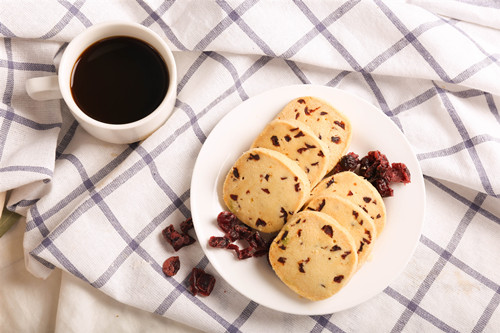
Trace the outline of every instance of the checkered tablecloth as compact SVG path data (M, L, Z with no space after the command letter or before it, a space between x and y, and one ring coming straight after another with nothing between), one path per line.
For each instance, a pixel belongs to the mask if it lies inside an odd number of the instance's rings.
M27 269L43 278L57 267L69 272L121 302L169 317L205 331L320 332L433 332L498 332L500 328L500 176L500 4L495 0L399 1L291 1L287 0L153 1L47 1L0 0L0 192L11 190L8 208L27 216L24 244ZM379 107L405 134L417 155L425 178L427 205L424 228L417 251L402 274L380 294L357 307L337 313L318 316L296 316L270 310L242 296L217 275L197 243L178 252L183 265L176 277L166 278L160 269L164 259L175 252L161 240L161 230L169 224L177 226L190 215L190 181L195 159L208 135L219 120L241 102L272 88L301 83L325 85L349 91ZM26 79L56 73L57 61L67 42L86 27L113 18L141 23L160 34L173 49L178 68L178 96L174 113L164 126L144 142L128 145L105 144L89 136L73 119L62 101L36 102L27 97L24 86ZM218 277L214 291L210 297L191 296L185 279L195 265Z

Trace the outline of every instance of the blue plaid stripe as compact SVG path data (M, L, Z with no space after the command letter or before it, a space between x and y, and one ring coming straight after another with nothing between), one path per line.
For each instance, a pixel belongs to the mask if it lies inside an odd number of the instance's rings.
M500 5L497 1L493 0L457 0L455 1L460 2L476 6L480 6L490 8L495 8L500 9Z
M80 0L73 4L68 1L59 1L60 4L67 9L67 13L60 19L60 21L55 24L53 28L39 38L44 39L49 39L55 36L66 26L70 23L72 19L76 18L85 26L83 27L88 27L92 25L91 21L81 13L80 8L85 4L85 0Z
M474 203L466 199L465 197L454 191L440 182L428 176L424 176L426 180L430 182L437 187L455 199L466 206L472 206ZM500 218L494 214L480 207L477 207L479 214L496 223L500 225Z
M331 332L345 333L345 331L340 328L333 323L331 319L333 315L325 315L321 316L312 316L310 317L316 321L316 322L315 326L311 329L311 333L318 332L323 332L325 329Z
M443 251L429 273L423 281L420 287L417 291L413 299L409 303L406 310L401 315L395 327L395 331L399 331L399 328L401 328L408 322L410 318L416 311L418 305L421 301L437 278L448 261L451 255L458 245L463 234L474 216L477 212L478 208L485 199L485 195L479 192L474 203L469 209L463 218L456 230L445 251Z
M391 117L400 128L402 130L401 124L397 118L392 117L393 115L389 108L381 91L373 77L368 71L359 64L355 58L342 44L332 33L324 28L330 25L348 12L361 1L348 1L328 17L328 21L324 23L319 21L306 6L302 6L301 9L307 17L315 26L315 30L322 34L342 56L347 61L354 71L362 73L364 78L376 97L380 108L390 117Z
M417 315L424 319L442 331L447 332L454 332L458 333L459 331L447 324L424 309L414 302L408 299L392 288L388 287L384 292L392 298L397 301L402 305L409 311L413 312ZM404 330L404 324L400 323L395 325L392 331L395 332L400 332Z
M13 79L14 75L12 61L12 52L11 39L7 38L4 41L5 51L7 55L7 69L8 67L7 77L5 81L5 86L4 90L5 92L2 99L3 103L9 107L5 111L5 115L2 123L0 132L3 137L1 142L0 151L0 158L2 157L7 133L9 130L12 121L14 117L10 103L12 98L13 86Z
M5 119L10 121L4 123L9 124L13 122L30 128L36 130L42 131L45 130L49 130L55 128L60 128L62 123L54 123L44 124L36 122L30 119L25 118L18 115L10 108L5 109L0 109L0 115ZM8 132L8 128L4 128L5 132Z
M168 11L169 9L174 3L169 1L163 3L158 9L154 10L147 4L147 2L141 0L137 0L137 2L149 16L141 23L148 27L154 23L158 24L170 42L171 42L180 50L188 50L177 37L173 32L168 24L162 19L161 15Z
M154 157L150 153L146 152L143 148L139 146L136 150L140 155L148 166L150 170L152 177L157 184L165 193L169 199L182 214L187 218L191 215L189 210L186 206L183 200L179 197L165 181L164 179L160 177L160 173L157 166L154 162Z
M0 59L0 67L7 68L18 71L35 71L51 73L55 73L55 66L52 64L31 63L27 63L14 61L7 61L3 59Z
M482 185L486 192L491 195L495 196L498 195L494 193L493 189L479 157L476 149L472 144L471 146L470 136L464 124L458 115L453 105L444 93L442 89L436 86L436 88L440 97L455 125L463 140L465 146L475 166L481 180Z
M241 19L241 18L245 11L252 7L256 2L255 0L248 0L246 1L235 9L234 9L225 1L220 0L217 4L228 14L228 18L230 18L264 53L269 56L276 56L272 50L267 44L260 36L255 33L251 27L247 25L245 21Z
M50 209L43 213L40 217L43 220L47 220L54 216L63 207L69 204L79 196L88 191L90 187L88 184L96 183L103 179L112 170L125 160L128 155L133 151L132 145L126 149L116 158L97 172L93 177L87 178L84 174L82 177L82 184L76 188L63 199L57 203ZM58 157L64 159L79 165L77 158L69 154L63 154ZM29 231L36 227L28 220L27 229ZM65 228L62 225L61 228ZM36 217L38 214L35 214Z
M61 265L74 275L79 278L86 282L89 282L83 273L77 269L74 265L59 249L52 241L49 237L43 238L43 240L41 245L48 249ZM52 264L46 261L42 258L40 262L49 268L55 268ZM39 258L34 252L33 256L38 260Z
M91 283L94 287L99 288L103 287L112 277L129 256L136 251L145 261L152 263L155 271L163 277L162 267L156 262L155 258L152 258L142 247L138 252L137 249L140 244L158 228L168 217L178 209L178 204L173 203L164 210L142 229L140 233L133 239L129 241L128 245L124 248L120 254L102 275L93 282ZM183 202L188 199L188 194L186 191L179 199L179 201ZM177 281L171 281L174 285L178 286Z
M161 259L151 254L146 242L176 215L189 216L189 189L180 191L161 175L164 167L159 161L173 148L180 136L189 136L191 142L203 143L210 131L201 124L227 99L236 103L248 99L256 90L248 83L272 66L287 68L294 77L290 83L319 83L340 88L354 82L368 91L373 101L406 133L412 130L403 118L421 111L422 105L430 101L440 101L456 130L458 140L447 147L439 146L418 153L419 162L430 162L466 151L475 169L482 191L475 193L472 200L431 176L426 176L427 184L466 209L447 244L438 244L424 233L419 244L438 256L412 297L405 296L390 286L384 290L384 295L404 309L394 319L393 332L410 330L411 321L417 318L444 332L462 332L449 318L440 318L422 301L439 279L446 265L452 265L492 292L486 307L474 321L473 332L485 330L498 310L500 289L499 283L460 258L455 253L470 225L479 217L500 226L500 216L484 207L486 200L499 198L491 174L487 173L480 147L485 144L499 145L500 139L495 133L471 134L460 116L459 100L480 99L493 118L500 124L497 101L492 93L464 87L451 91L441 85L441 81L459 85L490 69L500 66L498 54L486 49L456 20L436 17L410 28L391 5L376 0L376 8L401 35L364 65L360 62L356 53L345 45L335 33L334 27L368 2L348 1L332 7L331 12L321 18L312 10L313 4L300 1L292 2L312 27L279 55L264 35L259 35L245 17L263 2L247 0L236 3L231 1L218 1L221 17L220 21L206 32L199 41L186 41L172 26L169 17L176 8L175 2L164 2L156 9L143 0L135 3L143 11L137 15L145 26L158 27L174 47L182 51L197 51L197 57L183 71L179 81L176 108L187 117L170 134L153 146L133 145L126 147L102 167L89 173L82 158L73 152L72 140L80 129L76 122L70 125L59 141L56 151L57 163L71 163L82 182L63 197L49 205L33 200L20 201L17 206L31 205L27 233L37 232L41 237L40 245L31 251L32 256L49 268L62 267L95 287L105 289L113 282L113 278L131 256L138 256L151 267L157 276L162 277ZM94 206L98 208L123 242L121 250L102 273L93 278L77 264L70 261L58 243L73 224L84 223L83 215ZM6 59L0 59L0 67L6 70L3 92L4 107L0 108L0 162L5 149L4 145L14 125L40 132L61 127L60 123L39 123L18 114L11 104L18 72L54 72L56 66L33 62L16 61L12 49L14 30L0 23ZM163 210L146 222L138 233L132 234L120 223L108 201L109 196L123 188L143 170L151 175L150 186L158 188L165 196L167 204ZM242 311L230 315L213 310L204 299L192 296L186 288L185 280L167 279L170 289L162 291L161 301L151 311L168 316L176 314L175 303L188 301L196 309L212 319L215 325L207 330L237 332L247 331L246 327L258 321L260 305L242 298ZM402 100L395 99L381 80L377 71L407 48L413 48L436 76L423 90ZM484 56L453 76L448 73L445 65L420 38L445 25L472 42ZM351 67L338 70L329 69L330 76L320 83L308 66L293 59L317 39L323 39ZM186 90L204 66L218 69L230 77L222 93L206 102L204 107L196 107ZM211 50L211 46L230 28L250 40L259 51L253 62L245 68L233 61L232 55ZM87 3L82 0L72 3L63 1L58 4L67 11L39 38L51 39L72 22L79 22L84 28L94 23ZM337 332L350 331L341 322L341 315L331 315L302 317L282 315L312 332L326 331ZM35 166L14 166L0 167L0 174L20 170L43 174L44 179L55 175L50 168ZM60 223L54 224L60 209L73 205L72 213ZM96 187L111 171L117 171L105 187ZM195 266L209 269L208 259L203 254ZM494 2L480 1L474 5L497 8ZM135 162L125 169L120 167L126 160ZM185 45L194 45L191 50Z
M419 303L425 295L445 265L449 263L455 266L473 278L481 284L493 290L494 294L489 304L478 321L475 327L478 331L482 331L487 322L487 318L491 317L493 311L492 308L497 308L500 288L499 284L485 277L462 261L453 256L454 249L458 246L467 226L471 221L475 214L478 213L500 224L500 221L498 217L481 208L482 203L487 196L483 193L478 193L473 203L441 183L431 178L427 177L428 181L439 188L445 193L453 197L463 204L469 206L469 208L455 232L446 249L442 248L423 235L421 239L421 243L438 254L439 257L433 268L421 285L414 298L411 301L390 287L386 288L384 292L407 307L401 316L393 331L397 332L402 331L412 314L416 314L428 321L436 327L446 332L460 332L460 330L455 328L444 322L419 306Z

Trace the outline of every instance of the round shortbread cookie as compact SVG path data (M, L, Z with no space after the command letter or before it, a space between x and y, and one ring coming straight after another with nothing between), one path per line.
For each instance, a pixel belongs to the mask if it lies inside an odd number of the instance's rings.
M312 186L316 185L326 174L330 165L330 154L328 146L320 140L308 126L301 122L294 120L281 120L277 119L269 123L255 140L252 147L261 147L271 149L282 153L291 159L297 162L300 167L305 171Z
M226 177L223 187L223 199L229 210L234 213L239 220L253 228L266 233L273 232L280 230L290 216L296 213L309 197L310 185L306 174L296 163L284 155L275 151L264 148L253 148L246 152L236 161Z
M355 242L350 234L334 219L327 214L311 211L303 211L296 214L287 223L273 241L269 251L269 260L276 274L287 286L298 294L310 300L320 300L328 298L345 286L356 270L358 259Z
M386 211L384 202L379 193L373 185L365 179L352 172L347 171L335 174L322 180L311 192L311 197L330 193L339 195L359 206L373 219L377 234L380 235L386 223Z
M315 196L307 203L305 210L316 211L324 213L332 217L350 233L356 243L358 258L358 268L366 261L373 247L375 239L377 235L373 219L357 205L346 199L334 194L328 194Z
M296 98L288 103L277 116L277 119L294 119L302 122L309 126L312 130L329 148L332 157L330 163L328 170L332 169L347 151L350 144L352 133L351 123L347 117L326 102L315 97L307 96Z

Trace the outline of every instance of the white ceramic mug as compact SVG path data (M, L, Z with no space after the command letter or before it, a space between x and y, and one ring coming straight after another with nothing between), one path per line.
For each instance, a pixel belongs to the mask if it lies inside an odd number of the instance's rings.
M38 101L63 98L74 117L85 130L95 137L107 142L123 144L143 140L160 127L167 119L173 110L176 98L177 78L176 66L173 55L168 46L158 35L151 30L139 24L134 23L113 21L94 25L87 29L77 36L70 42L62 55L57 75L29 79L26 83L26 89L29 96ZM169 83L167 91L160 105L151 113L145 117L134 122L123 124L112 124L101 122L90 117L79 108L72 95L71 84L73 68L81 55L91 45L106 38L119 36L132 37L147 43L154 48L163 59L168 71Z

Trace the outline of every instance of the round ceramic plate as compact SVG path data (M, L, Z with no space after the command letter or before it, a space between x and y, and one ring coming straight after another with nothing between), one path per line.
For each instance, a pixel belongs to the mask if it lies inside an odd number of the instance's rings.
M364 302L384 290L402 271L411 257L419 241L424 217L425 199L424 182L419 164L407 140L395 124L380 110L369 103L347 92L329 87L312 85L295 85L275 89L246 100L224 117L213 130L202 147L194 168L191 187L191 202L192 218L199 243L211 263L224 280L246 297L266 307L288 313L306 315L315 315L331 313L350 308ZM387 155L389 162L404 162L411 172L412 180L409 185L397 184L393 187L395 196L384 199L387 211L387 222L384 231L377 239L370 259L365 263L344 288L328 299L314 302L300 297L287 287L275 274L265 257L237 260L233 251L210 247L207 242L211 236L222 236L223 232L217 226L216 217L222 210L227 210L222 199L222 186L226 175L238 157L249 148L254 139L290 100L302 96L313 96L323 99L342 112L351 120L353 130L352 141L349 150L363 156L369 151L378 150Z

